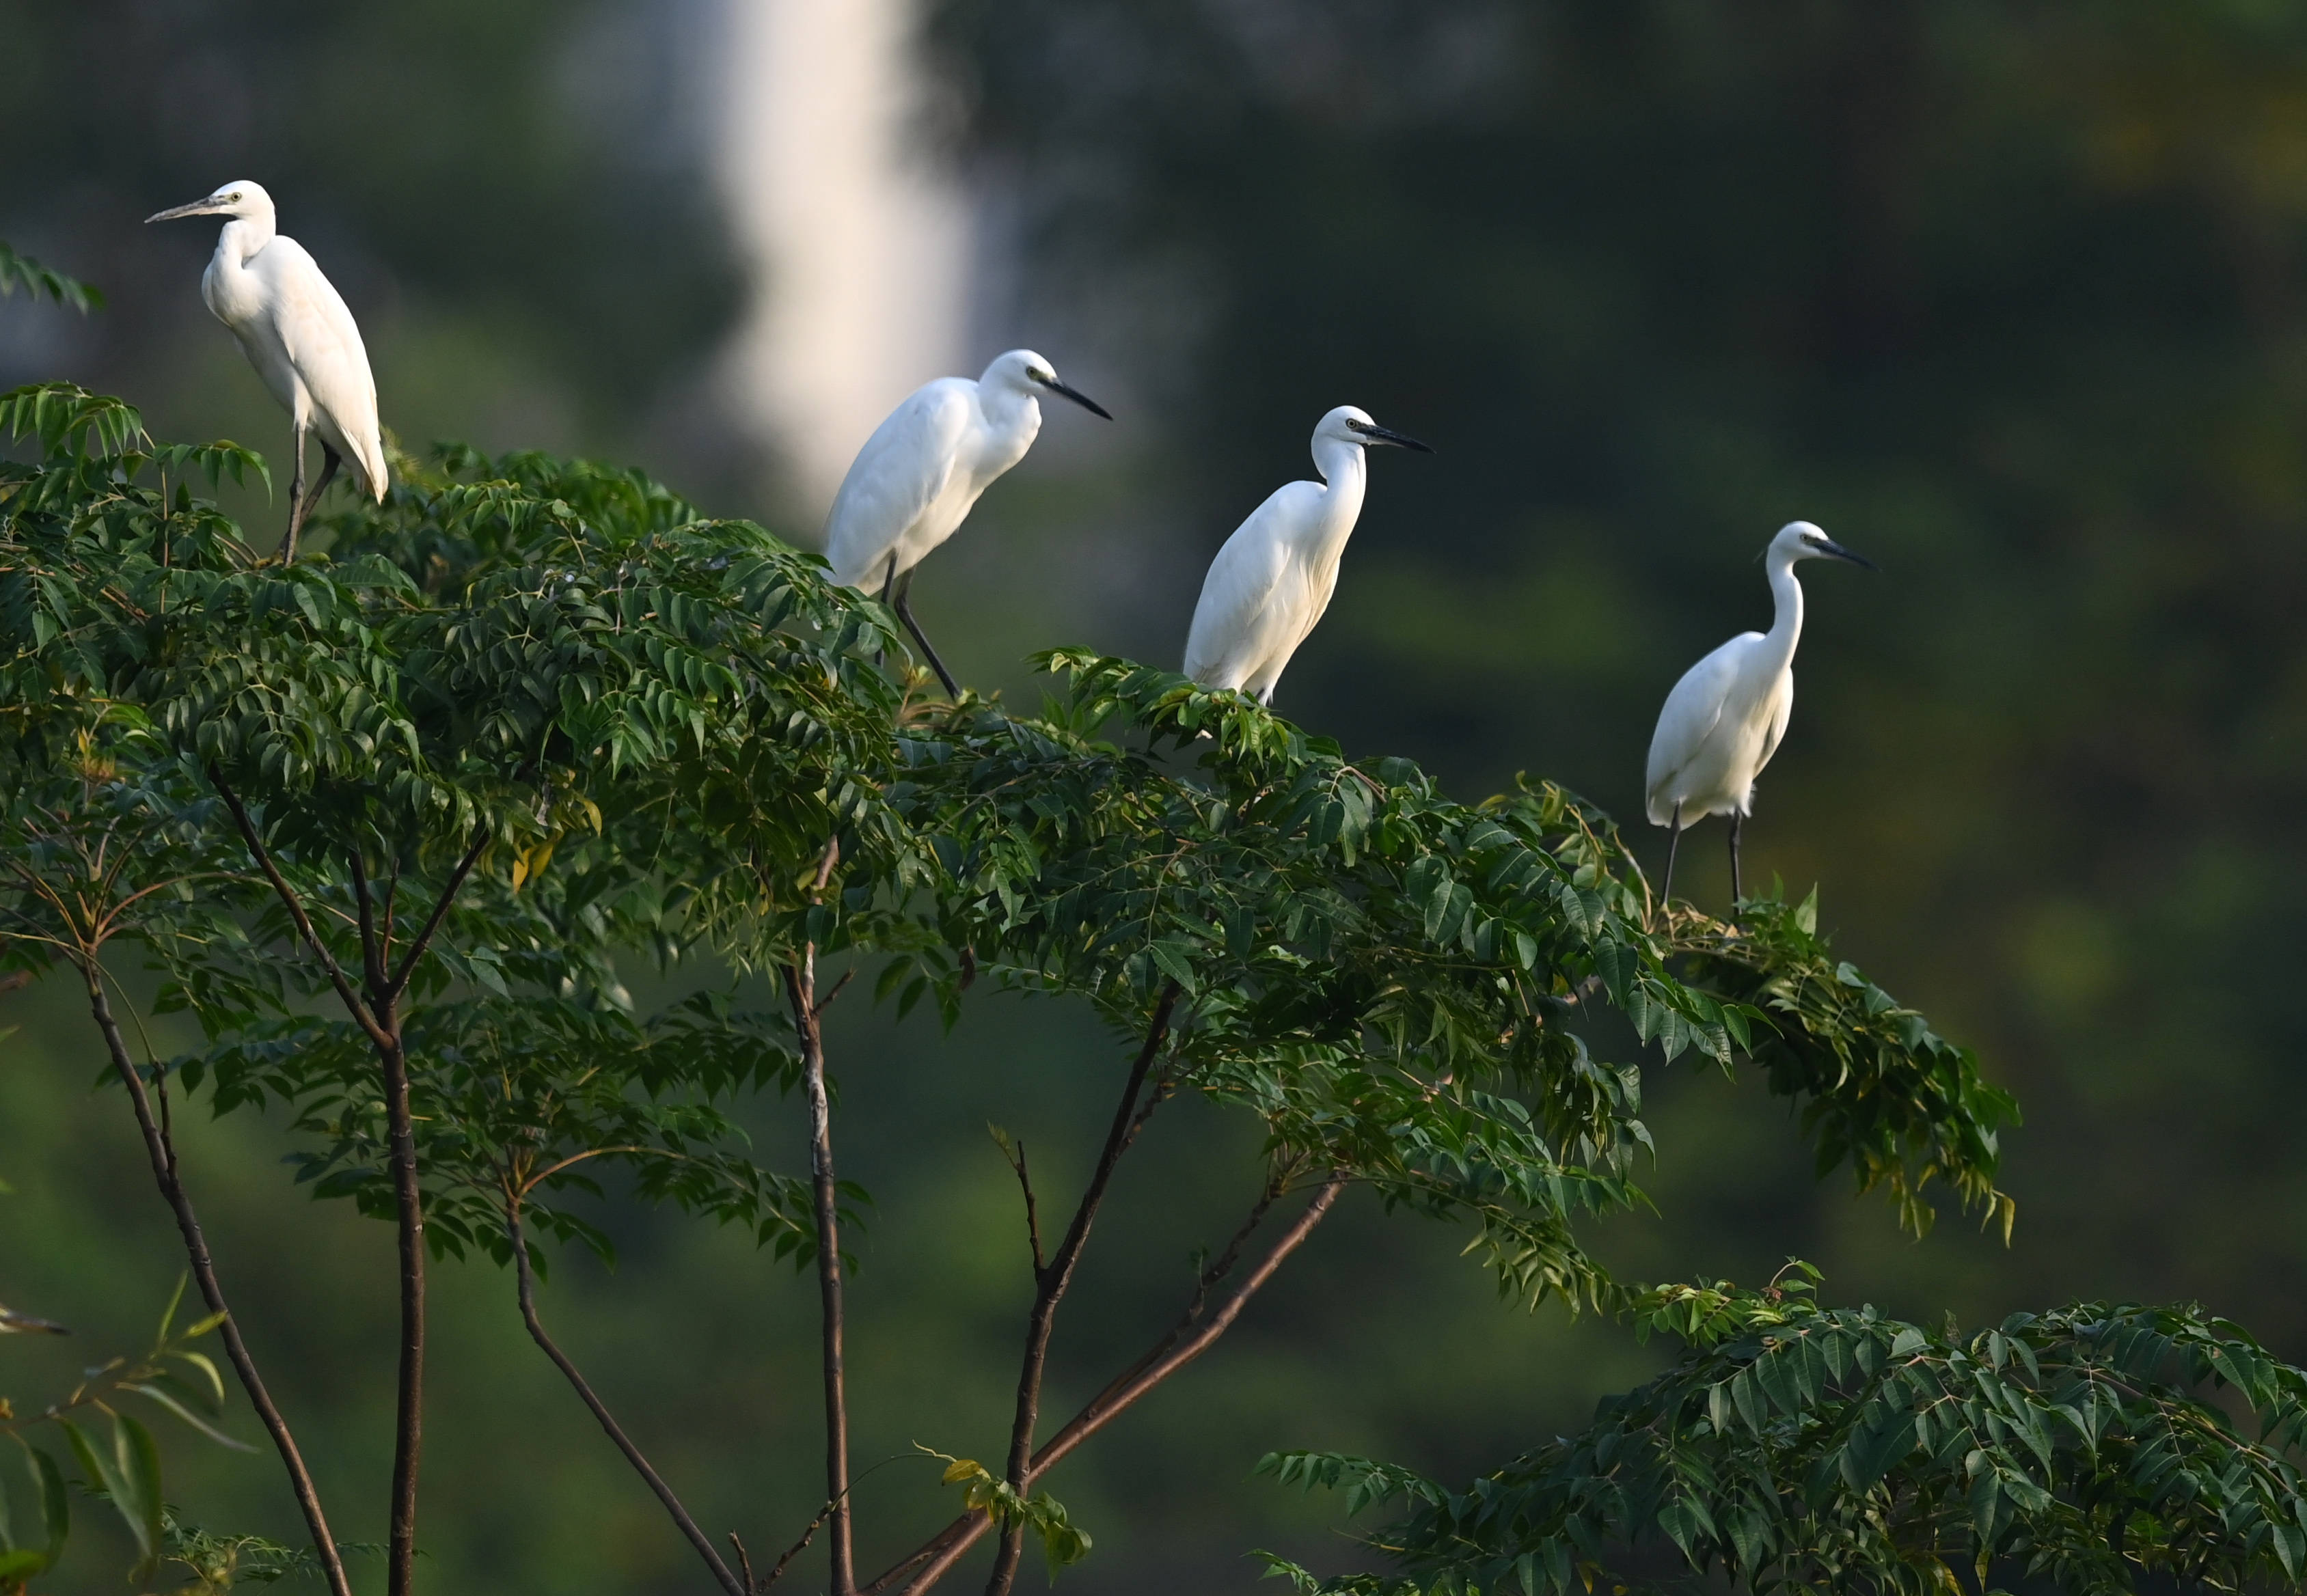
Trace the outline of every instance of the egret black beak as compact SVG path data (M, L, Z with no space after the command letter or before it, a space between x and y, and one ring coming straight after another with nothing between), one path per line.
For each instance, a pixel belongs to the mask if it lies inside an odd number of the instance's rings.
M147 224L156 222L218 213L225 208L225 202L212 195L202 199L159 212L145 219Z
M1830 539L1818 541L1814 545L1820 552L1857 565L1871 571L1879 571L1880 568L1869 560Z
M1350 421L1346 424L1370 445L1401 447L1413 451L1431 454L1436 452L1431 446L1401 433L1372 424Z
M1062 382L1053 378L1042 379L1036 377L1035 381L1054 392L1070 400L1102 418L1112 420L1111 413L1086 396Z

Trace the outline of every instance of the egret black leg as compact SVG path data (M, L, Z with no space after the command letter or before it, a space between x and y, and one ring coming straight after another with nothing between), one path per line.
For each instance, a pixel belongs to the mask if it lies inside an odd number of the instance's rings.
M295 519L298 529L308 520L341 467L341 459L330 445L324 442L322 469L302 502L302 507ZM292 551L287 558L294 559Z
M1741 880L1740 857L1740 841L1743 813L1734 809L1729 817L1729 850L1733 907L1732 920L1735 923L1737 917L1737 907L1744 896Z
M909 570L895 588L894 606L900 619L920 647L950 698L957 700L961 691L911 613L908 599L913 571Z
M296 554L296 545L304 514L304 487L305 426L300 423L292 428L294 468L289 492L290 517L287 530L279 552L279 559L284 565L293 562Z
M896 554L894 550L888 558L884 581L879 596L881 602L886 605L892 602L896 574ZM886 665L886 649L877 649L875 663L878 669Z
M1669 899L1682 822L1680 814L1681 803L1676 802L1670 819L1669 850L1659 897L1661 910Z

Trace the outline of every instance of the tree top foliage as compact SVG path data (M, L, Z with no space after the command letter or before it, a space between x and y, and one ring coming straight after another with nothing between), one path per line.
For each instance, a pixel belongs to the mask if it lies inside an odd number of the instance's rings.
M2092 1304L2012 1317L1969 1335L1811 1300L1814 1274L1797 1264L1793 1281L1759 1291L1677 1285L1646 1293L1634 1309L1640 1322L1687 1338L1686 1354L1651 1384L1603 1402L1587 1429L1534 1450L1459 1492L1394 1466L1332 1454L1274 1454L1262 1466L1286 1480L1343 1489L1350 1509L1398 1497L1410 1514L1370 1540L1407 1572L1319 1581L1284 1564L1302 1589L1354 1596L1566 1596L1572 1590L1666 1588L1715 1572L1750 1590L1960 1594L1964 1569L1985 1591L1996 1572L2051 1579L2068 1592L2125 1593L2143 1572L2215 1591L2297 1583L2307 1571L2307 1504L2298 1470L2307 1456L2307 1372L2280 1361L2234 1324L2193 1309ZM1659 1575L1660 1544L1682 1575Z
M1084 649L1043 655L1053 689L1036 715L975 697L922 703L877 664L898 642L887 612L751 522L710 519L638 472L447 445L398 462L388 498L322 519L330 552L285 567L262 560L198 486L265 468L236 444L159 445L121 402L51 384L0 396L0 432L38 452L0 469L0 963L36 971L63 961L100 996L112 943L133 943L207 1040L141 1077L205 1097L212 1111L283 1104L311 1190L409 1225L415 1192L431 1250L545 1262L541 1239L609 1244L569 1197L618 1191L742 1226L776 1253L807 1263L829 1231L808 1182L755 1162L733 1104L802 1079L817 1011L755 1012L742 979L824 956L867 965L902 1014L926 1000L950 1024L974 982L1088 1003L1141 1059L1148 1093L1117 1137L1183 1091L1256 1114L1265 1133L1262 1207L1297 1188L1367 1186L1385 1205L1471 1226L1506 1297L1626 1312L1645 1300L1585 1252L1580 1218L1641 1204L1642 1056L1748 1068L1797 1105L1822 1172L1846 1163L1922 1231L1934 1181L2007 1229L1997 1137L2017 1111L1962 1050L1830 951L1811 901L1752 903L1735 926L1659 902L1608 817L1546 781L1470 805L1401 759L1354 759L1246 698ZM688 960L699 989L644 1012L622 975Z
M139 839L106 855L120 896L167 882L126 919L215 1040L184 1071L224 1108L278 1097L301 1105L322 1194L378 1193L377 1128L358 1123L359 1025L303 1004L360 963L363 914L411 917L467 869L409 991L441 1012L413 1022L433 1179L475 1190L599 1145L689 1161L734 1135L706 1109L742 1086L792 1079L790 1028L762 1020L733 1055L723 1023L626 1015L616 958L711 951L754 965L802 944L884 956L880 990L955 1011L972 979L1084 998L1134 1037L1167 998L1178 1007L1158 1077L1258 1114L1280 1185L1344 1172L1394 1205L1476 1223L1510 1294L1615 1302L1619 1291L1571 1234L1574 1215L1638 1202L1641 1068L1599 1054L1625 1035L1588 1011L1607 1007L1659 1054L1759 1064L1771 1090L1800 1103L1823 1170L1847 1160L1921 1229L1930 1180L2009 1220L1992 1177L2011 1104L1960 1051L1828 952L1811 906L1762 905L1741 928L1659 909L1608 820L1551 784L1466 805L1403 759L1354 760L1241 697L1080 650L1043 656L1062 684L1037 716L981 699L921 705L871 665L895 641L881 606L826 583L820 564L748 522L708 519L639 473L449 447L400 467L387 502L331 517L332 555L284 568L261 562L195 483L262 464L233 444L162 449L120 403L51 385L0 399L0 428L39 445L39 461L0 468L0 765L10 783L12 843L58 870L92 868L102 834ZM657 1183L798 1247L787 1186L724 1165L714 1180ZM57 907L17 871L11 929L31 931ZM552 1064L577 1039L613 1064L576 1084ZM486 1242L478 1211L433 1230L435 1247ZM270 870L312 910L307 938L262 876ZM19 935L12 957L43 958L51 944Z

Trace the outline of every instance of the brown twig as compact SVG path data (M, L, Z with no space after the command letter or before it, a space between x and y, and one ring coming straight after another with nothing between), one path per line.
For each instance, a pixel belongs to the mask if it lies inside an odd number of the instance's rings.
M815 944L804 941L798 959L783 969L784 980L802 1052L810 1138L810 1157L817 1240L817 1271L820 1286L822 1365L827 1439L827 1516L830 1519L829 1574L832 1596L853 1596L854 1583L844 1345L845 1316L838 1231L838 1188L831 1146L829 1099L815 983ZM812 887L812 897L822 895L839 857L837 837L828 841Z
M404 992L416 968L448 913L463 883L477 862L489 839L485 828L477 828L475 840L454 871L419 933L411 940L399 969L392 977L383 994L388 1002L396 1002Z
M1225 1252L1204 1271L1185 1315L1150 1351L1120 1374L1033 1455L1027 1475L1028 1485L1202 1353L1228 1331L1248 1302L1331 1210L1345 1182L1342 1175L1333 1175L1317 1188L1313 1199L1261 1258L1205 1317L1199 1317L1211 1288L1235 1266L1240 1246L1275 1199L1265 1193ZM902 1596L922 1596L992 1525L982 1510L959 1516L924 1546L862 1588L859 1596L877 1596L904 1580Z
M383 971L363 867L356 855L352 862L370 988L364 1003L315 929L304 907L270 855L240 799L212 765L209 778L228 807L256 864L270 881L307 947L319 960L348 1013L368 1035L379 1057L389 1131L389 1160L395 1190L400 1315L394 1452L388 1543L388 1596L408 1596L413 1585L423 1414L423 1381L425 1345L425 1285L423 1202L415 1143L408 1066L399 1022L399 1000L487 842L487 831L477 827L474 841L436 899L422 931L409 942L399 967L379 985L374 977Z
M265 847L243 803L213 766L209 770L210 778L229 810L253 859L276 892L306 946L315 955L347 1009L374 1044L383 1046L385 1035L315 930L302 904Z
M733 1575L671 1489L630 1438L575 1366L545 1330L535 1305L533 1276L517 1197L508 1203L507 1229L514 1257L519 1307L531 1337L563 1374L608 1436L667 1510L681 1532L698 1551L723 1589L733 1596L752 1596L749 1566L743 1580Z
M1037 1275L1046 1266L1043 1248L1038 1227L1037 1200L1030 1180L1025 1145L1020 1140L1013 1147L1005 1140L999 1143L1008 1162L1017 1178L1023 1195L1032 1257Z
M194 1208L182 1183L170 1133L155 1118L149 1097L109 1006L101 969L91 952L80 959L91 1010L116 1071L129 1095L160 1194L175 1215L196 1284L210 1314L224 1316L218 1328L228 1358L250 1401L280 1456L332 1596L351 1596L349 1583L310 1473L284 1417L272 1400L227 1305Z
M1023 1497L1031 1465L1033 1433L1055 1314L1084 1249L1095 1214L1119 1160L1143 1122L1138 1112L1140 1094L1167 1035L1182 990L1174 980L1164 987L1141 1048L1132 1065L1097 1164L1053 1257L1034 1269L1036 1292L1028 1320L1005 1477L1011 1489ZM1025 1528L1022 1522L1006 1526L987 1588L987 1596L1006 1596L1015 1580Z
M814 1012L820 1017L827 1010L856 974L856 967L853 965L841 975L824 997L817 1000L814 1005Z
M785 1573L792 1563L808 1546L818 1530L840 1504L830 1500L808 1524L799 1540L786 1549L756 1589L756 1596L764 1596Z

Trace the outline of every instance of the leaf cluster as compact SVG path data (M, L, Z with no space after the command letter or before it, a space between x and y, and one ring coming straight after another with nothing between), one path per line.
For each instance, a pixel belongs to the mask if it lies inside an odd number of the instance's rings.
M70 1393L36 1412L18 1413L8 1400L0 1397L0 1433L16 1443L22 1454L35 1512L26 1531L17 1530L4 1488L0 1489L0 1593L21 1592L29 1581L53 1569L64 1554L71 1531L70 1475L50 1451L34 1444L29 1435L45 1427L62 1436L84 1490L111 1503L133 1540L139 1555L130 1580L147 1580L158 1567L166 1549L161 1460L158 1443L148 1427L124 1407L124 1398L137 1398L163 1410L219 1445L247 1450L214 1426L225 1399L222 1377L211 1359L190 1344L215 1329L224 1316L210 1315L180 1327L175 1323L185 1285L180 1278L149 1348L138 1356L116 1356L88 1371ZM98 1414L109 1421L108 1445L99 1444L89 1428Z
M1960 1592L1965 1564L1983 1589L1999 1568L2081 1592L2128 1592L2147 1574L2226 1592L2265 1581L2294 1587L2307 1573L2307 1506L2299 1470L2307 1444L2307 1372L2278 1361L2235 1326L2190 1309L2090 1304L2012 1317L1971 1335L1898 1321L1869 1309L1823 1309L1802 1279L1760 1292L1674 1286L1649 1293L1639 1308L1646 1322L1697 1336L1687 1355L1651 1383L1600 1404L1592 1424L1456 1491L1402 1469L1330 1454L1274 1454L1261 1465L1283 1480L1345 1489L1350 1508L1402 1497L1409 1516L1373 1539L1405 1572L1318 1582L1297 1570L1302 1588L1367 1596L1566 1595L1605 1580L1632 1589L1668 1583L1628 1570L1645 1545L1663 1543L1692 1574L1715 1573L1753 1591Z
M1984 1223L2000 1223L2006 1240L2015 1219L2015 1202L1993 1186L2001 1128L2020 1119L2014 1098L1984 1080L1975 1052L1934 1034L1922 1015L1900 1004L1848 962L1836 959L1817 929L1817 890L1796 905L1775 897L1746 900L1736 927L1676 907L1672 938L1685 972L1710 990L1771 1016L1774 1023L1757 1029L1751 1053L1777 1094L1804 1099L1803 1127L1815 1142L1817 1171L1822 1177L1848 1159L1862 1191L1885 1187L1908 1230L1926 1234L1934 1215L1922 1190L1934 1178L1951 1183L1966 1208L1978 1206Z
M1642 1122L1640 1068L1600 1056L1592 1009L1607 1005L1668 1061L1688 1051L1728 1068L1738 1056L1869 1055L1874 1073L1771 1070L1774 1089L1807 1097L1824 1164L1862 1157L1867 1177L1892 1183L1918 1226L1922 1180L1943 1171L1968 1197L1991 1196L1998 1097L1978 1086L1975 1060L1957 1059L1958 1093L1918 1100L1913 1088L1937 1062L1897 1057L1903 1042L1865 1007L1761 1006L1771 991L1692 977L1720 944L1737 944L1747 965L1798 985L1823 943L1751 940L1726 927L1657 927L1639 871L1605 819L1551 784L1471 806L1447 799L1408 760L1354 762L1246 698L1113 658L1066 650L1042 656L1068 689L1033 720L972 701L904 739L907 765L888 796L939 862L932 950L885 966L882 990L936 990L948 1008L978 972L1016 988L1085 996L1122 1035L1141 1035L1167 992L1180 995L1158 1090L1196 1090L1261 1116L1272 1161L1287 1174L1346 1172L1394 1206L1472 1221L1509 1296L1615 1303L1617 1291L1572 1235L1574 1216L1640 1203L1633 1165L1651 1139Z
M1093 1546L1093 1537L1071 1523L1067 1508L1044 1490L1023 1496L976 1461L930 1451L928 1454L947 1462L940 1483L965 1486L965 1505L972 1511L985 1512L998 1526L1008 1528L1022 1526L1033 1534L1042 1548L1049 1575L1053 1582L1059 1570L1084 1560Z
M21 287L36 299L44 294L50 298L85 313L103 307L104 296L98 288L46 267L0 241L0 297L6 297Z

